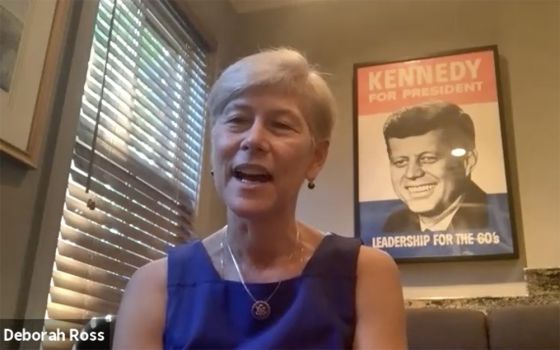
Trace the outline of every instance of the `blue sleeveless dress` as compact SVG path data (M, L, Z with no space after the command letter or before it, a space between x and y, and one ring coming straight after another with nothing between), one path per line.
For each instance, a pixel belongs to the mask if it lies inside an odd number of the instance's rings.
M262 320L253 319L250 311L253 302L240 282L223 280L216 270L202 242L197 241L170 249L168 257L168 274L166 316L163 340L165 349L340 349L352 347L356 319L355 304L356 274L357 257L360 244L358 240L330 234L323 238L300 276L283 281L269 302L272 311L268 319ZM248 287L257 299L266 299L272 292L278 283L248 283Z

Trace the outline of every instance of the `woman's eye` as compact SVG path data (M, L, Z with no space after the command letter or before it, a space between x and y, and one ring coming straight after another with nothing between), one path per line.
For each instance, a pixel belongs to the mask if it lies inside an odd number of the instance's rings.
M230 117L229 116L226 120L226 123L232 125L241 125L245 123L247 119L240 115L235 115Z
M283 122L274 122L273 125L275 128L288 130L293 128L287 123Z

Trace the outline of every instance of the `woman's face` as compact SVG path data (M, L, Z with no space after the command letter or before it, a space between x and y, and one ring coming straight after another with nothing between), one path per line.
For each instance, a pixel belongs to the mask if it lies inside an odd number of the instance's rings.
M251 217L269 214L294 211L298 192L304 179L315 179L325 159L328 147L328 141L315 145L306 120L296 98L287 94L266 89L248 92L229 102L221 115L217 117L212 130L212 159L215 185L228 208L240 217Z

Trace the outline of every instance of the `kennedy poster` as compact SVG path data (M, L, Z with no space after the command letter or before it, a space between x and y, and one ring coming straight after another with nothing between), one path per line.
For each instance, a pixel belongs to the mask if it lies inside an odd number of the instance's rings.
M497 47L486 47L412 60L373 64L355 64L354 71L355 116L354 121L356 173L356 232L364 243L386 251L398 261L454 260L517 257L517 246L513 227L504 140L497 81Z

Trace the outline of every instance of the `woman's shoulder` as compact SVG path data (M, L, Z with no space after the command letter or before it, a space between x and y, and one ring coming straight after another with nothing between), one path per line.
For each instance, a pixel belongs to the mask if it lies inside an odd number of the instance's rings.
M406 349L406 343L403 296L398 267L392 258L386 253L376 248L361 245L358 260L356 296L356 302L357 322L356 326L354 348L359 349Z
M150 284L155 283L155 286L165 287L166 281L167 271L168 257L164 257L159 259L152 261L141 267L135 272L131 278L131 281L136 281L137 284Z
M387 253L377 248L361 245L359 250L358 259L358 275L375 273L377 276L381 275L398 273L398 268L392 257Z
M143 266L136 271L131 278L127 286L122 300L119 309L113 344L113 348L117 349L148 348L157 348L160 342L161 334L163 330L164 322L166 295L166 276L167 258L162 258L151 262Z
M363 245L361 241L354 237L348 237L329 231L324 232L316 228L304 224L305 229L311 234L308 235L312 247L317 248L324 239L330 240L329 248L334 251L339 251L343 250L352 252L356 250L358 254L357 259L358 268L367 271L379 269L384 270L382 269L396 270L396 264L390 255L379 249Z
M136 270L129 281L126 288L123 301L119 313L121 313L123 308L134 308L138 307L137 303L143 300L151 300L156 302L151 303L161 308L165 296L167 273L167 258L165 257L150 262ZM145 310L148 312L154 311L155 307L151 307ZM157 312L162 311L156 308Z

